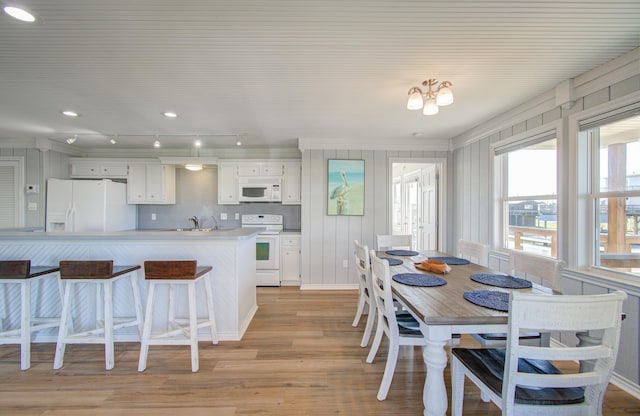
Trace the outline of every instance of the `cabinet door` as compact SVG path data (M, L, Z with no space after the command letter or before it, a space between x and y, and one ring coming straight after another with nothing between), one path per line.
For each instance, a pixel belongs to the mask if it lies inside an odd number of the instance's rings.
M165 166L158 164L148 164L146 167L146 200L151 203L156 202L160 203L166 201L166 183Z
M127 187L128 203L141 203L146 201L146 164L132 164L128 166Z
M100 173L97 163L89 163L80 162L76 163L71 163L71 178L81 178L85 177L94 178L99 177Z
M281 176L284 174L283 169L283 164L281 163L263 163L262 165L261 163L260 171L261 175L266 176Z
M261 172L260 169L260 163L239 163L237 166L237 172L238 176L259 176Z
M100 167L101 177L106 178L127 178L127 168L126 163L122 163L114 164L109 163L107 164L102 164Z
M236 173L237 169L237 165L233 164L221 164L218 168L218 204L238 204L238 185Z
M283 247L281 250L281 279L284 285L288 281L292 283L299 282L300 276L300 251L298 247Z
M284 167L284 178L282 200L282 204L301 204L301 163L287 163Z

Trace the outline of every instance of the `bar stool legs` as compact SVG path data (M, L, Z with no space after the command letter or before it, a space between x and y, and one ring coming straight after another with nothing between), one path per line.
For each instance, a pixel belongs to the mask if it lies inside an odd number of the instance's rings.
M145 277L149 282L144 328L142 334L141 346L138 371L142 372L146 369L149 345L189 345L191 350L191 364L192 372L199 371L198 334L199 328L209 327L213 345L218 343L211 284L210 279L211 266L196 267L196 261L146 261L145 266ZM157 285L169 285L169 327L166 332L152 336L153 316ZM176 285L183 285L187 287L188 305L188 320L175 318L175 289ZM196 284L199 280L203 280L207 304L207 317L203 319L198 319L197 310ZM170 329L173 324L174 329Z
M5 288L12 284L20 284L20 328L6 331L0 319L0 344L20 344L20 362L21 370L26 370L30 368L31 360L31 346L32 332L47 328L58 327L61 319L57 317L32 317L31 299L32 281L40 281L48 277L54 277L59 268L52 266L40 266L32 267L29 260L0 261L0 282ZM61 296L62 302L62 292L59 292Z
M143 320L142 309L137 281L137 271L141 266L121 266L113 267L113 261L60 261L61 277L65 283L63 306L53 368L58 369L62 367L67 344L105 344L105 368L110 371L114 366L114 342L113 335L115 330L131 326L137 326L139 336L142 336L141 331ZM80 283L89 283L96 284L98 288L97 294L102 293L103 308L96 308L96 328L78 333L73 333L71 312L74 287ZM116 280L129 276L133 293L135 317L113 318L113 284ZM99 295L95 302L100 303Z

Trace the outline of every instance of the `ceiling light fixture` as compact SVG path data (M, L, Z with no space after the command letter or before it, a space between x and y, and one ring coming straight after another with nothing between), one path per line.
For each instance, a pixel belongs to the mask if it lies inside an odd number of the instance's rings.
M199 171L203 169L203 165L201 164L196 164L188 163L190 164L185 164L185 169L192 171Z
M194 142L194 146L198 148L201 147L202 143L199 139Z
M77 134L73 136L75 137L71 137L67 139L66 138L66 142L69 144L73 144L77 139L77 135Z
M117 144L117 141L115 137L113 137L110 139L110 143L114 145Z
M428 89L424 92L418 87L412 87L408 93L407 109L412 110L418 110L422 108L424 115L436 115L439 111L439 107L449 105L453 102L453 94L451 88L452 84L448 81L442 81L435 92L433 88L440 82L436 79L429 79L422 82L422 86Z
M26 22L33 22L36 20L34 15L26 10L18 7L12 6L5 6L4 9L5 13L16 19Z
M168 118L176 118L178 116L177 113L169 111L165 112L164 111L163 115Z
M76 112L71 110L65 110L61 112L63 113L62 114L66 116L73 117L77 117L80 115Z
M157 139L154 143L154 147L156 148L160 148L161 146L159 139L158 141Z

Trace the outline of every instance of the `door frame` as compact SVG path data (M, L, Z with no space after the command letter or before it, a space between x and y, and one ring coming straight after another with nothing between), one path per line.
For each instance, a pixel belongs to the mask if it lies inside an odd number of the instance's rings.
M393 188L393 164L398 163L409 163L418 164L420 163L436 165L438 175L437 186L437 196L438 200L437 205L438 212L437 227L437 249L440 251L446 251L447 243L447 237L445 231L445 226L447 223L447 179L447 158L426 157L422 158L400 157L390 157L388 160L388 183L387 188L389 193L388 204L387 230L392 230L393 200L392 196Z

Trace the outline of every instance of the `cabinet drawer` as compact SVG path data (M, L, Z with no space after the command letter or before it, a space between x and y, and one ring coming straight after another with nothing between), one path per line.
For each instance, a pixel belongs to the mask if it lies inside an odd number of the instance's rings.
M286 235L281 235L281 239L280 242L281 246L286 247L299 247L300 245L300 241L301 237L297 235L292 236Z

